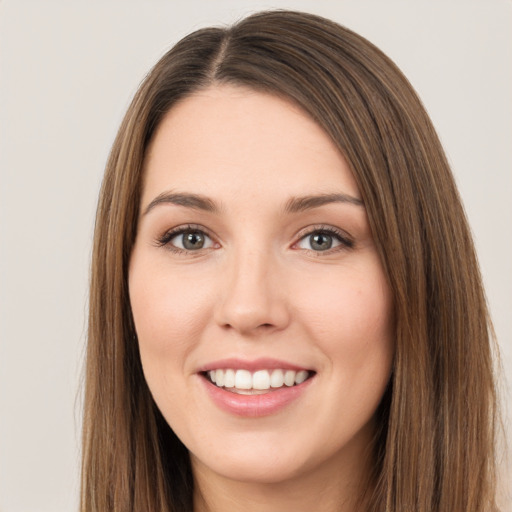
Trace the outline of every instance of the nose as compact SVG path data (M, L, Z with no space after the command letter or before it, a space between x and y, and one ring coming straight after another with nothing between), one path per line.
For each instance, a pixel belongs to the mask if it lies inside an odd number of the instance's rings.
M272 260L272 256L262 251L249 251L238 254L225 264L229 266L219 279L222 283L221 287L222 293L216 308L216 322L224 329L232 330L247 336L252 336L263 332L267 333L284 329L288 324L290 319L287 295L282 274L278 262Z

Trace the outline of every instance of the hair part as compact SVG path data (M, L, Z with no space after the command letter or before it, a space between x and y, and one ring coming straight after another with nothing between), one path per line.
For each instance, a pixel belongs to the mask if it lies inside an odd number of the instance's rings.
M136 235L146 149L165 114L180 100L216 83L240 85L286 98L307 112L329 135L348 162L363 197L374 239L393 295L396 333L396 351L391 381L376 415L379 424L373 448L374 470L361 497L361 510L434 512L456 511L479 512L495 509L495 439L496 407L489 317L474 248L462 204L438 137L414 90L392 61L368 41L347 29L315 15L288 11L272 11L254 14L229 28L204 28L184 38L155 65L135 95L120 128L107 163L97 212L92 263L85 392L81 507L84 512L103 511L130 512L142 510L183 512L192 510L193 482L187 450L168 426L153 401L143 375L128 295L128 264Z

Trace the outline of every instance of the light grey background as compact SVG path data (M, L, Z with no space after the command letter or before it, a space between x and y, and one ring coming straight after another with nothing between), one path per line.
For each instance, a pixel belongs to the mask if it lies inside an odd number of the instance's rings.
M159 1L0 1L0 304L0 512L69 511L77 509L78 493L80 421L80 379L85 339L88 270L95 205L104 164L120 120L140 80L157 59L178 39L193 30L207 25L228 23L261 8L283 7L305 10L330 17L367 37L395 60L419 92L437 128L451 162L473 228L489 300L501 348L505 375L512 376L512 30L512 4L511 0L448 1L408 0L285 1L189 0L185 2ZM511 404L510 391L505 391L505 402Z

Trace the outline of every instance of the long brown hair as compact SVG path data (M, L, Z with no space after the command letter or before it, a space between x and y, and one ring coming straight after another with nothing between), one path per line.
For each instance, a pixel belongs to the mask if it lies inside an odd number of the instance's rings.
M473 512L495 510L495 438L496 404L490 323L474 248L461 202L437 134L412 87L391 60L365 39L327 19L299 12L274 11L255 14L226 29L202 29L184 38L156 64L137 92L122 123L107 164L97 214L92 266L85 393L81 508L83 512L192 511L193 480L187 451L157 410L143 376L128 297L127 278L129 260L136 233L145 151L162 117L178 100L214 83L240 84L289 98L308 113L327 132L348 161L360 189L374 237L394 299L396 334L396 351L391 381L377 413L379 425L373 448L374 470L363 498L366 511Z

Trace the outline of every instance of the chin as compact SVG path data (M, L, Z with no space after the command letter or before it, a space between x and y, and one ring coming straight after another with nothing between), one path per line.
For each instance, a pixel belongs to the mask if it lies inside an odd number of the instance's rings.
M245 457L240 457L233 454L232 456L224 457L222 461L216 460L210 463L209 461L201 462L195 456L191 456L193 468L199 465L207 465L209 470L226 479L253 484L277 484L289 481L301 475L306 469L304 462L284 460L282 457L265 457L257 456L249 458Z

